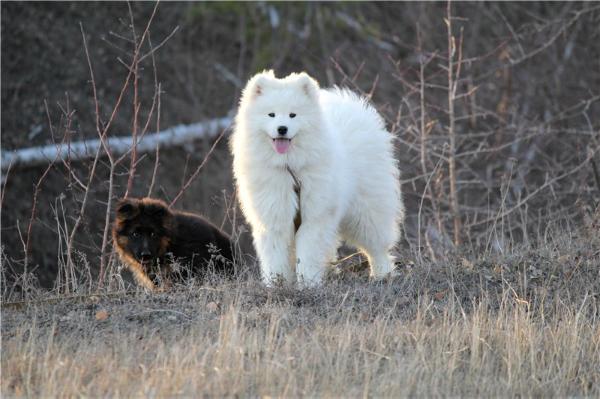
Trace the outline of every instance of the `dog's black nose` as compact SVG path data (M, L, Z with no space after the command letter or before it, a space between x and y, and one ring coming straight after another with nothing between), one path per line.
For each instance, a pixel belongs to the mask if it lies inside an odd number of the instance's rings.
M287 130L288 130L286 126L279 126L277 130L278 130L279 135L283 136L287 134Z
M143 260L146 260L151 258L151 252L148 250L144 250L139 253L139 258Z

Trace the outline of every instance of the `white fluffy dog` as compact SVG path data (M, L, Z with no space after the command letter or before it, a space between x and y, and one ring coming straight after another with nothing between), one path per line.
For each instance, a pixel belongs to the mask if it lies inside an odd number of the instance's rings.
M321 282L328 262L335 260L340 239L362 250L368 256L371 277L382 278L393 270L393 259L389 253L397 241L404 212L399 183L399 170L393 155L392 136L386 130L382 118L366 100L348 90L334 89L320 89L318 83L305 73L293 74L278 80L272 71L266 71L251 78L243 92L231 142L234 159L233 166L241 208L251 226L256 250L260 261L263 279L268 284L279 276L292 283L296 276L301 283L311 285ZM298 217L301 221L299 227L295 225Z

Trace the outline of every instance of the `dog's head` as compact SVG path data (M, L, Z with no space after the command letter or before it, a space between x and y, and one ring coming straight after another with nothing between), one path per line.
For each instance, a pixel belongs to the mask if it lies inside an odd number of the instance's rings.
M113 229L113 235L114 243L120 251L141 264L146 271L160 258L164 256L169 246L173 221L173 216L165 202L148 198L137 199L129 198L120 200L116 209L116 217Z
M251 131L261 135L267 135L271 141L275 151L280 154L286 153L292 148L295 137L307 131L318 131L320 121L319 86L315 80L305 73L294 73L282 79L277 79L272 71L266 71L256 75L250 79L244 90L241 102L240 112L243 113L244 121Z

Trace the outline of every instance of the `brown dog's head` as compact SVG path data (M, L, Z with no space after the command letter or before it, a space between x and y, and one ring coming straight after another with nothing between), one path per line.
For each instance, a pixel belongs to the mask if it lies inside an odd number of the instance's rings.
M159 200L147 198L137 199L129 198L120 200L116 209L116 218L113 230L115 244L120 252L140 263L147 271L156 260L164 256L169 245L171 233L173 216L165 203Z

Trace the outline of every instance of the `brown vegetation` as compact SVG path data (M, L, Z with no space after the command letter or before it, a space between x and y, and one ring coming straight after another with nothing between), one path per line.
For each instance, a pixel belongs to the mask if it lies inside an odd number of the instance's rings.
M128 132L136 138L172 125L224 116L234 108L244 79L262 68L273 67L281 74L304 68L324 84L341 84L371 97L397 137L407 209L406 242L420 256L442 259L451 251L508 251L513 243L528 243L554 224L569 231L579 229L586 218L594 218L600 195L600 172L598 168L600 97L600 49L597 26L600 10L591 3L476 4L309 4L199 3L160 5L146 3L122 4L104 8L91 4L30 4L26 6L3 3L2 24L4 31L3 52L18 55L2 59L2 151L52 142L66 148L74 139L114 137ZM231 162L222 133L214 142L200 141L184 148L158 148L152 153L137 153L135 144L128 153L116 156L104 145L90 161L53 160L47 167L15 168L4 174L2 233L4 261L10 263L9 282L22 292L21 280L39 282L40 287L75 291L64 278L81 273L76 260L85 258L96 284L107 284L117 271L110 245L110 224L116 199L125 196L156 196L184 209L201 212L240 239L248 250L250 241L235 206L231 174ZM78 55L67 59L57 56L63 53Z
M598 283L600 279L598 243L556 235L534 251L521 249L505 256L483 257L472 262L458 256L442 263L429 262L418 265L403 265L399 277L383 283L370 283L355 276L333 276L325 286L313 289L266 288L257 282L222 282L210 287L190 283L167 294L113 293L3 306L2 396L174 396L326 396L330 397L381 396L600 396L600 328Z
M518 396L600 396L600 233L600 30L600 7L593 3L224 3L122 4L106 7L93 3L2 3L2 152L39 143L68 147L73 141L94 138L103 142L91 160L51 159L43 167L3 167L1 196L2 396L260 395L385 396L411 395ZM360 274L361 259L349 258L337 265L328 284L316 289L264 288L252 278L255 268L246 227L237 210L224 131L213 142L200 141L182 148L158 148L151 154L137 152L135 140L161 128L227 115L235 106L245 78L268 66L283 74L303 68L326 85L340 84L370 97L396 136L407 210L406 238L398 247L400 275L384 283L369 283ZM124 196L156 196L179 208L202 212L231 234L247 255L235 264L248 272L249 281L218 281L210 288L193 279L170 293L148 296L133 290L109 244L115 200ZM108 137L131 134L132 150L116 156L106 143Z

